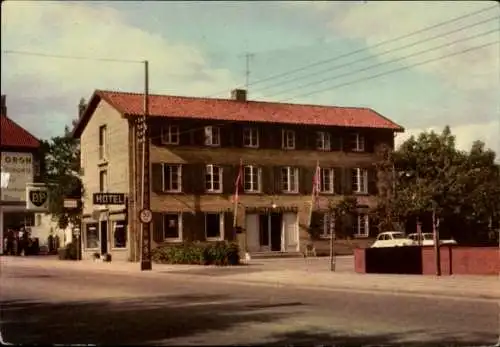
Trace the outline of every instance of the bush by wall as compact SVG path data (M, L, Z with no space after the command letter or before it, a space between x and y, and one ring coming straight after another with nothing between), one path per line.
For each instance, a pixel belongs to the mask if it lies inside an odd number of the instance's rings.
M64 248L60 248L57 250L59 259L62 260L77 260L77 244L73 242L72 242L68 244Z
M152 257L154 262L166 264L184 264L207 265L215 265L219 266L236 265L240 264L239 248L237 244L228 242L202 243L198 241L193 243L185 243L173 245L167 245L158 247L152 250Z

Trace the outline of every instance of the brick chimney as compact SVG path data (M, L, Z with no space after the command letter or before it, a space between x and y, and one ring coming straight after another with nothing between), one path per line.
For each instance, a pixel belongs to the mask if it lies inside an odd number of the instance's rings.
M235 89L231 91L231 99L237 101L243 102L247 101L247 90L243 89Z
M6 116L7 114L6 97L6 95L1 95L0 108L0 116Z

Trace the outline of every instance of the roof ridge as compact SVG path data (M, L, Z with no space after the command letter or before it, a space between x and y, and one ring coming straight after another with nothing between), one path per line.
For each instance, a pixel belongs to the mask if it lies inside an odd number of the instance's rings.
M244 102L250 103L273 104L296 106L308 107L329 108L352 109L369 110L373 110L369 107L355 106L343 106L333 105L315 104L293 103L276 101L260 100L248 100ZM235 102L242 103L242 101L238 101L226 98L198 97L200 96L186 96L180 95L164 94L150 93L149 96L163 97L182 98L186 99L209 100L229 102ZM107 94L110 93L127 95L142 96L144 95L144 93L136 92L120 91L112 90L101 90L99 89L95 92Z

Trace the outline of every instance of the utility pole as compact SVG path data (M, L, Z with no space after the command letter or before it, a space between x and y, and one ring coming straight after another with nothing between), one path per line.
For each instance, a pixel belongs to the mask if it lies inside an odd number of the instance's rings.
M330 230L330 271L334 272L336 268L336 259L334 243L335 243L336 229L337 225L336 214L333 212L329 212L329 217L328 226Z
M141 209L139 218L141 225L141 271L152 270L151 247L151 226L150 224L152 215L150 209L150 191L149 166L150 162L149 155L149 130L147 125L147 121L149 114L149 65L147 59L144 63L145 74L144 87L144 110L143 115L139 117L137 125L138 129L138 143L141 149L141 177L140 181L141 189Z

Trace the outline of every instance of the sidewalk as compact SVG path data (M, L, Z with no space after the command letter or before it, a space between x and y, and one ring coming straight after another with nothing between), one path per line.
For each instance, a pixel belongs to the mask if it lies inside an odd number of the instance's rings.
M88 261L60 261L54 258L34 257L0 257L0 267L39 267L43 269L59 268L86 271L125 273L136 276L182 275L184 279L190 279L212 281L219 283L248 284L282 286L289 286L299 289L305 289L332 290L358 292L378 292L432 296L442 296L452 298L465 297L479 299L500 300L500 281L498 276L444 276L440 277L415 275L361 274L350 272L328 272L323 269L317 271L313 269L276 269L276 265L270 266L263 264L221 268L213 266L153 264L152 271L140 271L140 263L118 262L105 263Z

